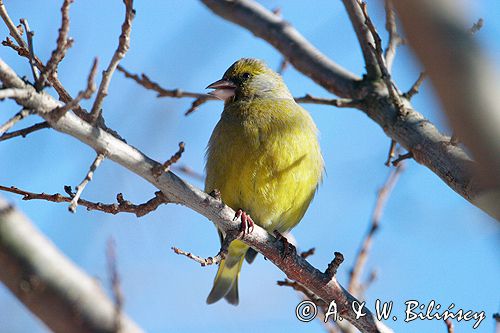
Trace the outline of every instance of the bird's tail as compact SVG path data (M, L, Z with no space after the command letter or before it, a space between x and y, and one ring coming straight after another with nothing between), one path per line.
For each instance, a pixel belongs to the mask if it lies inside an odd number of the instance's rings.
M249 247L239 240L235 240L230 244L226 258L220 262L219 266L212 289L209 294L206 301L209 304L215 303L224 297L230 304L237 305L239 301L238 290L238 279L241 267L247 251Z

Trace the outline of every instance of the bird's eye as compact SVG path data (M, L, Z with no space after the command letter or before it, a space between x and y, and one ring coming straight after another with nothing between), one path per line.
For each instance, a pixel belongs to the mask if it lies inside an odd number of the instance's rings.
M251 75L250 73L246 72L242 74L242 78L244 79L248 79Z

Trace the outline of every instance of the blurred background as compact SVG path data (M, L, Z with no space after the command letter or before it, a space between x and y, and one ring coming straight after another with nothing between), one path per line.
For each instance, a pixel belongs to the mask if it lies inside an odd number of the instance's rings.
M275 285L285 275L261 256L251 265L245 264L240 277L240 304L237 308L222 302L208 306L205 302L217 267L203 267L172 252L169 247L176 246L203 256L212 256L219 250L219 240L212 222L182 206L167 205L142 218L124 213L114 216L79 207L75 215L68 212L68 205L37 201L22 201L20 196L1 193L30 217L38 227L71 259L110 290L105 254L107 239L115 239L126 313L148 332L207 332L236 331L240 332L323 331L320 321L301 323L295 317L295 307L302 298L293 290ZM389 200L364 273L377 270L377 278L366 293L367 304L372 310L376 299L394 302L394 312L400 319L386 323L397 332L446 332L446 326L440 320L404 322L405 301L413 299L425 303L434 300L445 308L452 303L465 310L485 311L487 318L475 332L494 332L493 313L500 311L500 294L498 286L500 275L500 228L498 223L455 193L428 169L410 160ZM359 245L368 227L378 188L385 182L389 169L384 165L390 141L378 125L357 110L305 104L319 127L327 175L302 222L293 232L301 251L316 247L316 254L307 259L317 268L324 269L338 250L346 259L337 274L344 287ZM198 1L169 0L165 1L135 1L137 14L133 23L131 47L121 65L133 73L143 72L166 88L202 92L208 84L220 78L228 66L241 57L262 58L273 68L278 68L282 58L273 48L247 31L216 16ZM187 117L183 114L191 105L191 99L161 99L116 71L104 107L104 116L109 127L117 131L131 144L158 161L166 161L178 148L178 142L184 141L187 149L179 163L203 173L205 145L222 111L222 102L211 101ZM95 155L92 149L70 137L46 129L23 138L0 142L0 184L35 192L64 193L63 185L75 186L80 183ZM59 79L73 95L84 89L93 58L99 56L101 70L107 65L116 47L125 9L121 1L76 0L70 10L71 20L70 35L75 41L59 68ZM360 49L341 1L290 1L266 0L260 2L269 9L281 8L282 15L324 53L349 70L361 76L364 69ZM151 198L155 190L150 184L110 161L105 160L84 192L82 198L109 203L122 191L126 200L141 203ZM60 20L60 1L25 0L20 1L4 0L14 22L25 17L35 32L34 47L38 56L46 62L55 46ZM500 2L493 0L461 0L470 25L482 17L486 24L475 36L496 65L500 65ZM46 332L44 325L18 302L4 286L0 285L0 332ZM411 86L421 70L408 46L401 46L398 51L393 71L394 79L403 91ZM414 107L446 133L450 131L429 82L425 82L420 93L413 99ZM283 76L294 96L311 95L333 97L289 65ZM6 47L0 47L0 56L19 73L31 77L28 62ZM383 6L377 1L368 1L369 10L381 34L385 38ZM20 109L14 103L1 102L0 124ZM472 331L473 322L455 322L456 332ZM33 117L17 124L16 129L41 121ZM199 180L179 174L194 185L204 188ZM0 30L2 40L9 33L2 23Z

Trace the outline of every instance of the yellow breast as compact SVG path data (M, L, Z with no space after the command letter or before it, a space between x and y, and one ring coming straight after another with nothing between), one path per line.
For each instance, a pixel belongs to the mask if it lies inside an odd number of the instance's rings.
M226 107L212 135L207 149L206 178L205 190L209 192L215 189L220 190L223 201L234 209L241 208L250 214L255 222L269 231L277 230L284 232L294 227L302 218L314 195L323 173L323 162L317 138L317 129L308 113L291 99L268 99L237 102Z

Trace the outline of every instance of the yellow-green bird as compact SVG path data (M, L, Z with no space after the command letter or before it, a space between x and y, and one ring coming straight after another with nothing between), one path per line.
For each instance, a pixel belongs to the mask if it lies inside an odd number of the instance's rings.
M222 115L211 136L206 152L206 175L205 190L208 194L215 189L219 190L224 203L238 210L237 216L241 216L244 229L251 229L253 221L271 233L275 231L285 233L297 225L304 215L322 178L324 167L317 136L317 129L308 112L296 103L280 75L269 68L262 61L248 58L236 61L224 74L222 79L211 84L207 88L215 89L211 94L225 101ZM257 253L239 240L234 240L229 247L227 257L220 263L213 287L207 298L207 303L211 304L223 298L233 305L238 304L238 277L245 255L250 263ZM219 231L221 239L225 236Z

